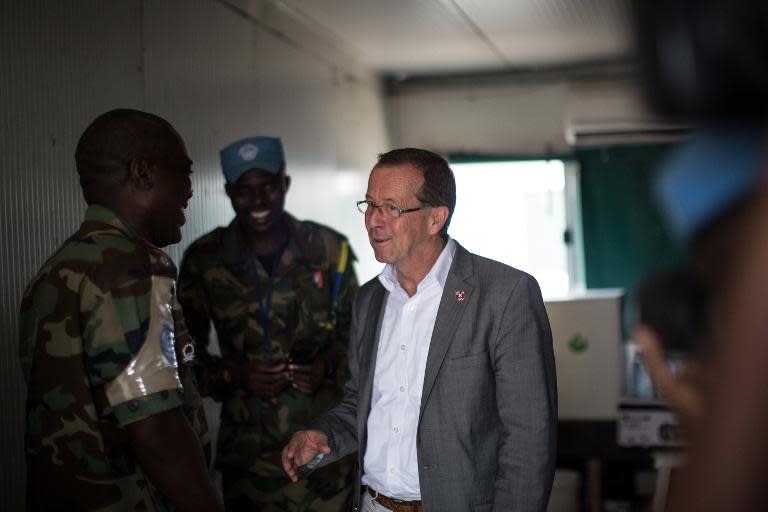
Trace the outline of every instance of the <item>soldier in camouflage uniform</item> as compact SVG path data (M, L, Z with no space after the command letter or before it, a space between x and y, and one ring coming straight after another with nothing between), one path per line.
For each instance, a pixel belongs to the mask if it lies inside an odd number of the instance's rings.
M218 228L193 243L184 256L179 279L179 298L198 347L201 390L223 404L216 460L216 466L223 474L224 497L227 510L282 512L337 512L346 508L351 480L351 459L339 466L331 466L294 485L281 469L280 452L292 432L306 426L313 417L331 407L341 395L346 369L346 354L352 297L357 288L348 242L342 235L318 224L299 221L284 211L285 194L289 185L280 139L260 137L238 141L221 151L227 191L237 216L229 226ZM211 320L218 336L221 356L214 356L206 351Z
M220 506L207 473L203 445L207 442L207 426L190 367L194 352L175 294L176 267L158 247L180 241L185 208L191 195L190 162L180 137L166 121L150 114L131 110L115 110L98 117L81 136L76 153L78 171L88 207L83 224L44 265L25 291L20 314L20 347L22 366L28 387L26 436L28 510L105 511L164 510L217 510Z

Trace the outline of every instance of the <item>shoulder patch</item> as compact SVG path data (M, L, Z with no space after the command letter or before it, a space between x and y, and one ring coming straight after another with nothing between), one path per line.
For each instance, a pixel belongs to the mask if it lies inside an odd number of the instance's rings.
M119 375L104 387L110 405L114 406L144 396L158 392L182 387L178 372L178 364L175 352L175 337L172 302L173 301L172 290L175 285L174 280L161 276L152 276L152 282L149 325L144 343L136 355Z
M160 337L160 344L163 357L166 365L177 366L177 362L175 352L175 335L173 327L165 323L161 328Z

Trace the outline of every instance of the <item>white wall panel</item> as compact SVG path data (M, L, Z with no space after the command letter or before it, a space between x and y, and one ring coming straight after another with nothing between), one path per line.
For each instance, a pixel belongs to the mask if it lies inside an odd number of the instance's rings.
M89 121L99 113L115 106L141 107L143 103L140 2L101 2L97 1L65 2L32 0L21 2L3 2L0 18L0 120L0 175L2 182L0 193L0 227L2 234L0 257L3 279L0 313L2 317L2 342L0 346L0 389L4 411L0 418L0 510L15 511L23 508L24 463L23 458L24 387L18 363L17 320L20 297L27 282L52 251L79 225L84 208L74 166L74 150L78 137Z
M216 226L227 223L232 217L232 211L224 191L219 163L218 150L247 131L247 127L260 110L258 92L260 76L250 50L257 35L251 23L217 3L206 0L176 1L153 0L145 2L144 15L147 109L165 117L175 126L185 141L193 164L193 195L187 214L188 222L183 229L183 241L168 251L176 262L180 262L183 249L196 238Z
M363 194L367 174L376 154L388 148L381 99L374 79L344 52L333 53L335 41L321 44L317 31L287 19L284 13L267 12L257 1L232 3L210 0L79 1L31 0L23 2L0 2L0 221L0 263L4 277L0 300L3 342L0 346L0 391L5 412L0 418L0 511L23 509L23 387L17 356L17 313L24 286L47 257L79 224L84 208L74 166L74 147L85 126L98 114L115 107L141 108L166 117L182 134L194 163L193 193L182 243L168 249L178 263L183 249L197 236L229 221L234 216L223 189L217 151L227 143L248 135L271 134L283 137L294 184L288 196L288 208L299 217L316 219L351 235L355 247L366 244L361 219L351 202ZM279 23L280 30L272 30L268 23ZM364 268L378 267L369 260Z
M644 101L641 88L641 84L636 81L604 81L600 81L584 84L575 85L569 88L564 116L566 124L574 123L579 124L621 122L627 123L638 122L651 122L658 121L658 116L654 115Z
M384 106L378 91L363 86L351 77L345 76L336 82L337 91L339 134L337 143L338 169L332 187L336 195L336 200L330 214L339 222L339 226L349 238L358 258L358 278L363 282L373 277L381 271L382 265L376 261L365 230L363 217L353 203L364 198L367 187L368 173L376 161L377 155L391 148L387 146L382 146L379 141L386 141Z

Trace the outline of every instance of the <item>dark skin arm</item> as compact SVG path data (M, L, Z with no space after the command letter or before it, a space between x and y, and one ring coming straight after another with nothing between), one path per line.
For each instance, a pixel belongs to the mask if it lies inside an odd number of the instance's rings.
M223 511L223 507L218 498L208 474L202 449L198 440L180 409L176 408L127 425L126 429L137 460L142 469L154 486L173 503L179 512Z

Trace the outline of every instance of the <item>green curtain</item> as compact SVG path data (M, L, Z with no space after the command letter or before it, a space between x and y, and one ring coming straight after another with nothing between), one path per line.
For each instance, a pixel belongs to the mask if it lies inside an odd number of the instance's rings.
M659 145L627 146L577 150L576 157L580 164L582 215L584 241L586 284L588 288L603 288L622 287L630 296L644 275L651 271L684 262L688 256L681 242L673 240L666 228L653 194L654 179L659 165L674 146L673 144Z

